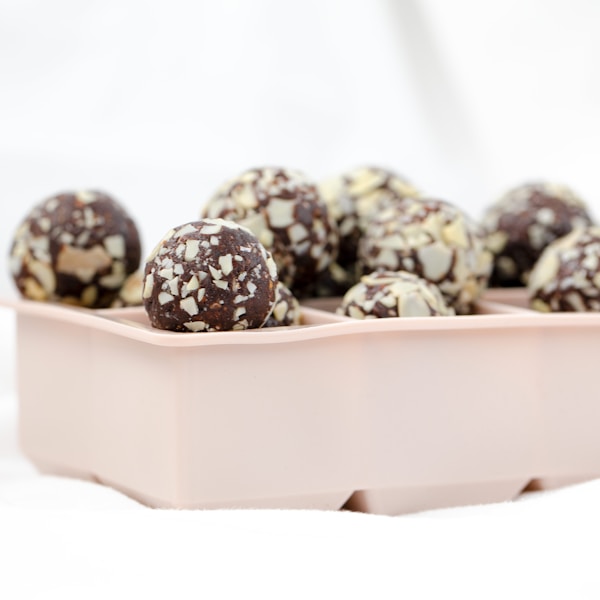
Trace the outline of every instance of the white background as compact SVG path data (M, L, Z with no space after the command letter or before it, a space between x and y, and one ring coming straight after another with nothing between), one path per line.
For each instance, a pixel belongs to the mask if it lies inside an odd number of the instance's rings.
M0 297L13 293L6 259L13 231L30 207L55 192L82 187L100 188L115 195L138 221L146 251L169 227L195 218L202 203L223 180L251 166L274 164L300 168L317 180L366 162L396 169L431 194L455 202L476 218L505 188L530 178L547 178L573 185L600 217L600 3L593 0L420 0L189 1L95 0L0 0ZM105 500L98 493L34 478L14 486L9 469L25 473L16 456L13 395L14 333L11 317L0 310L0 408L10 415L0 435L0 496L14 510L0 509L0 598L119 597L119 591L168 594L168 590L211 593L210 597L288 597L393 596L402 590L412 597L598 597L597 556L599 485L536 501L430 518L392 519L342 514L131 512L126 498ZM8 582L17 583L19 591L6 595ZM49 505L78 510L46 512Z
M427 192L454 202L475 217L506 188L527 178L550 178L573 185L600 215L600 179L596 176L600 154L600 66L600 4L592 0L505 0L498 2L423 0L308 0L300 2L270 0L209 2L118 0L0 0L0 293L11 289L5 259L13 230L32 205L61 190L96 186L116 195L138 221L146 250L171 226L196 218L200 206L222 181L248 167L271 163L300 168L317 180L363 163L376 163L398 170Z

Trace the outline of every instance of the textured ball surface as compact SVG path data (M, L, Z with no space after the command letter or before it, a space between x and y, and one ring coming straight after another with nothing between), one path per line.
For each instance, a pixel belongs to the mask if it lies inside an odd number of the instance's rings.
M139 269L132 274L128 276L120 289L117 297L112 302L110 306L112 308L135 307L143 305L142 293L143 287L143 275Z
M342 175L323 182L320 186L320 191L332 217L338 225L340 240L338 263L344 267L351 267L356 261L359 240L373 215L402 198L419 196L418 190L404 178L388 170L377 167L360 167Z
M275 302L273 310L263 327L273 327L297 325L301 324L301 314L299 302L289 289L282 282L278 282L276 289Z
M359 245L359 257L364 273L376 270L405 271L413 273L437 285L448 303L459 314L469 313L474 303L486 286L491 268L491 255L484 247L483 237L479 229L461 210L450 204L439 200L406 198L373 217Z
M277 266L280 279L295 293L304 288L335 259L339 242L337 230L315 186L302 174L296 171L280 168L262 168L249 170L223 185L201 210L202 217L221 218L235 221L250 229L272 254Z
M525 286L531 270L546 246L555 240L569 233L572 229L591 225L592 221L584 203L572 190L565 186L551 183L529 183L510 190L486 211L482 223L487 235L486 244L494 255L494 268L491 280L491 285L502 286Z
M377 271L362 277L360 281L347 292L337 313L360 319L398 317L435 316L443 316L454 315L455 311L447 305L440 291L436 286L412 273L404 272Z
M58 194L37 205L28 215L15 234L10 253L11 273L20 292L26 298L41 301L56 301L89 307L108 307L117 296L121 287L129 274L133 273L139 266L141 250L139 235L135 223L122 207L112 198L104 193L96 191L82 191Z
M585 312L590 311L600 311L600 226L575 230L566 236L555 241L546 247L530 274L528 288L531 307L542 312L567 311Z
M185 224L168 232L148 258L144 270L143 301L151 323L155 328L186 332L239 330L261 327L270 315L275 302L275 288L278 280L276 266L270 254L250 231L235 223L219 219L205 219Z

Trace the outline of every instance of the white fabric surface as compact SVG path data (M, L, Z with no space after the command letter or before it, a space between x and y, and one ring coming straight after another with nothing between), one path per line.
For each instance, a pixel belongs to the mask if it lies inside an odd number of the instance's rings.
M549 492L528 493L515 502L434 511L399 517L313 511L240 510L230 511L173 511L148 509L114 490L92 483L38 474L18 450L17 433L18 404L14 392L4 390L0 395L0 598L28 599L185 598L357 598L540 598L597 598L600 593L598 563L600 531L600 480ZM1 355L9 365L14 341L13 314L0 309Z
M598 161L600 74L598 70L600 5L592 0L506 0L502 2L415 0L277 2L273 0L208 2L119 0L0 0L0 295L12 291L5 256L12 232L30 206L58 190L97 186L115 194L139 221L147 251L170 226L195 218L201 204L221 181L250 166L274 162L304 169L317 179L365 162L380 163L401 171L425 190L457 203L475 216L506 187L527 178L547 177L569 183L581 192L600 216ZM18 452L16 436L17 403L14 388L14 322L11 313L0 309L0 599L191 598L599 598L600 481L527 496L517 502L392 518L348 513L288 511L160 511L147 509L113 490L89 483L39 475Z

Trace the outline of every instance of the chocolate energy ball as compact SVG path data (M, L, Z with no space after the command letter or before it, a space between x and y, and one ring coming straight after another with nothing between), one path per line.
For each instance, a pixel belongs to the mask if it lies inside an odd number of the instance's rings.
M600 227L594 226L583 229L576 229L566 236L555 241L546 247L531 272L528 283L528 288L531 307L542 312L567 311L585 312L590 311L600 311Z
M276 287L275 304L272 312L263 327L271 327L299 325L301 321L300 305L298 301L289 289L282 282L278 282Z
M80 191L59 194L50 198L33 208L15 233L10 253L10 263L12 275L21 294L27 298L40 301L56 301L88 307L108 307L117 296L127 276L139 267L141 251L139 235L133 220L115 200L106 194L98 191Z
M247 227L272 254L278 268L280 278L294 293L298 293L313 281L316 275L326 269L336 256L339 242L337 230L317 189L304 175L296 171L280 168L261 168L249 170L223 185L202 209L201 216L211 218L222 218L235 221Z
M320 186L321 194L338 226L340 238L340 246L338 263L352 272L356 259L359 240L373 215L401 198L419 196L418 190L403 177L391 171L377 167L359 167L347 173L324 182Z
M239 330L262 327L271 313L275 302L275 289L278 281L276 266L270 254L250 231L236 223L219 219L205 219L188 223L169 231L147 259L144 271L143 299L151 324L160 329L188 332Z
M485 249L483 237L478 227L458 208L444 201L429 199L406 198L373 217L359 245L359 259L365 274L374 270L405 271L413 273L437 285L448 303L459 315L471 312L473 304L486 286L491 268L491 254Z
M565 235L575 228L592 225L592 220L583 201L569 187L551 183L529 183L510 190L486 211L482 223L487 235L487 245L494 255L494 267L491 279L491 286L526 286L530 271L546 246L553 241Z
M454 315L455 311L447 305L439 289L433 284L412 273L404 272L377 271L362 277L360 281L347 292L337 313L359 319L398 317L435 316L443 316Z

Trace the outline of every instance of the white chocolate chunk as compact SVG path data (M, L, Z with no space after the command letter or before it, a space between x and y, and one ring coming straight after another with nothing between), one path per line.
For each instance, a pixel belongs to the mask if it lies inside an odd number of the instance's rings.
M169 280L168 284L170 291L173 296L178 296L179 294L179 276L177 276L170 280Z
M295 223L294 211L296 204L293 200L280 198L271 198L267 210L271 227L280 228L287 228Z
M31 278L27 278L24 282L24 290L26 297L30 298L34 300L38 300L43 301L48 299L48 294L40 285L37 281Z
M349 316L356 319L363 319L365 318L365 314L357 307L353 305L350 305L348 309Z
M228 281L222 280L218 280L214 279L213 282L215 286L221 289L228 289Z
M223 275L227 276L232 272L233 268L233 258L231 254L227 254L219 257L219 264L221 268Z
M183 236L188 234L195 233L197 229L191 224L189 223L183 226L173 233L173 237L175 238L179 238Z
M211 235L220 233L222 229L223 228L221 224L217 223L213 223L211 224L207 224L203 226L200 230L200 233L204 235Z
M548 248L542 255L538 261L535 267L532 271L528 283L529 290L539 290L555 278L560 268L560 261L557 254L553 250L552 248Z
M107 236L104 240L104 245L107 251L113 258L120 259L124 259L126 252L126 246L124 237L121 235L113 235Z
M153 289L154 284L154 280L152 272L146 276L146 278L144 283L143 294L143 299L147 299L151 297Z
M185 286L186 291L193 291L199 288L200 285L198 279L196 275L193 275L190 280L189 280Z
M358 171L352 181L348 188L349 193L354 196L360 196L371 190L378 188L385 182L386 174L380 171L375 171L369 168L363 168Z
M185 251L184 260L188 261L192 261L198 255L199 249L199 240L189 239L186 242L186 246Z
M309 233L306 227L301 223L295 223L288 228L288 235L290 239L290 242L294 245L299 243L308 237Z
M96 193L88 190L79 190L75 195L77 200L82 203L87 204L96 201L97 197Z
M184 325L189 331L196 332L204 331L204 330L208 329L208 324L203 321L191 321L193 322L188 322L184 323Z
M37 261L33 261L29 263L29 269L31 273L37 280L48 295L51 295L56 290L56 278L54 273L48 264Z
M184 310L191 316L195 316L199 311L197 304L195 300L192 296L190 296L180 301L180 307Z
M461 218L456 218L450 223L442 228L442 239L448 244L462 248L469 248L469 242L465 227L465 221Z
M218 280L222 279L223 274L221 270L217 269L216 269L210 265L209 266L209 270L213 278L213 279Z
M276 320L280 321L280 322L284 320L289 307L287 302L282 301L276 305L273 311L273 315Z
M158 296L158 300L161 305L174 301L174 297L170 294L166 292L161 292Z
M98 291L96 285L92 285L85 287L80 297L81 304L84 306L93 306L97 299L98 295Z
M424 276L431 281L438 281L446 275L451 267L453 255L452 251L444 244L438 242L418 249L417 255L423 267Z
M89 249L82 249L64 245L58 255L56 267L57 272L76 276L81 281L85 283L89 282L97 272L101 271L111 266L112 260L103 247L96 245Z
M428 304L422 296L418 293L407 293L409 294L404 294L399 298L398 307L398 315L404 317L429 316L431 313Z

